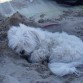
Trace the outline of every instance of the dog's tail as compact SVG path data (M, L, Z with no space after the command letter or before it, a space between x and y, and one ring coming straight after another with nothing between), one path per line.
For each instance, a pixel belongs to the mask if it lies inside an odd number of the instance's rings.
M83 64L82 62L78 62L66 63L58 63L54 62L56 63L49 63L48 66L52 73L58 76L63 76L68 74L72 74L76 72L77 72L77 71L76 67Z

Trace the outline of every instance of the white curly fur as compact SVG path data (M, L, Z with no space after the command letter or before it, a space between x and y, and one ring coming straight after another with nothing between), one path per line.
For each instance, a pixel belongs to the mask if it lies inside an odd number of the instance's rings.
M8 32L8 38L9 42L8 43L9 47L16 51L16 53L20 54L22 50L23 52L24 50L23 55L29 56L30 61L34 62L32 63L39 62L40 62L44 60L49 59L49 61L48 66L51 71L55 74L59 76L63 76L68 74L72 74L74 73L78 75L79 75L80 72L75 68L83 64L83 43L81 39L73 35L68 35L68 34L64 32L60 33L59 32L53 33L41 30L42 29L26 26L23 24L18 24L21 26L17 27L13 26Z
M33 0L30 0L30 2L33 2Z

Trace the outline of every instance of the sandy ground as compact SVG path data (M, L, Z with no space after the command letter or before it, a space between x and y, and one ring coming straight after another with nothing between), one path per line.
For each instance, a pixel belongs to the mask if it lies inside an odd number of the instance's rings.
M0 16L0 83L83 83L83 75L79 77L77 77L74 75L69 75L62 77L58 77L55 75L51 73L46 64L42 64L36 63L32 64L27 61L16 54L8 47L7 42L8 42L7 37L7 32L10 27L10 26L15 25L17 26L20 22L30 26L34 26L36 27L40 26L43 29L53 32L59 31L60 32L64 31L68 33L68 34L72 34L77 36L81 38L83 41L83 10L80 6L80 10L78 10L79 8L75 10L71 9L73 10L64 11L62 15L57 19L58 18L50 19L43 19L43 15L41 16L42 18L35 22L36 21L32 19L34 18L26 18L26 17L21 15L18 13L14 14L13 16L9 17ZM54 23L54 24L50 26L50 25L48 26L49 23ZM83 71L83 67L78 68L82 71Z

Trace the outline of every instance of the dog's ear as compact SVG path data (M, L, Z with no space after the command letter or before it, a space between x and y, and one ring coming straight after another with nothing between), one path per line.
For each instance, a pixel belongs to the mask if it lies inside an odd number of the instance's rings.
M33 28L33 26L31 31L30 29L30 32L33 38L34 36L35 40L35 41L40 42L41 42L41 38L42 40L45 39L45 32L39 28Z
M36 42L40 41L40 37L38 36L40 36L37 32L33 31L31 31L31 33L33 36Z
M32 27L24 25L25 24L19 24L21 28L24 28L28 33L28 37L30 34L31 37L35 39L36 42L37 40L37 42L41 40L39 39L41 39L43 34L40 32L43 31L37 28Z

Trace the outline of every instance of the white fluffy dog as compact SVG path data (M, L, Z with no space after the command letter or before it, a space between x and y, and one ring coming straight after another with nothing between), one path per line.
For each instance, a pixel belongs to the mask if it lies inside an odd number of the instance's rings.
M49 60L48 65L49 68L55 75L62 76L69 74L73 74L74 73L78 75L79 75L80 71L78 71L76 67L77 67L83 64L83 43L81 39L77 37L72 35L68 35L68 34L64 32L60 33L59 32L53 33L41 30L42 29L26 26L23 24L18 24L21 26L17 27L13 26L8 32L8 38L9 42L8 44L10 48L11 48L17 53L23 56L23 55L29 57L29 60L34 63L37 62L41 62L47 59Z

